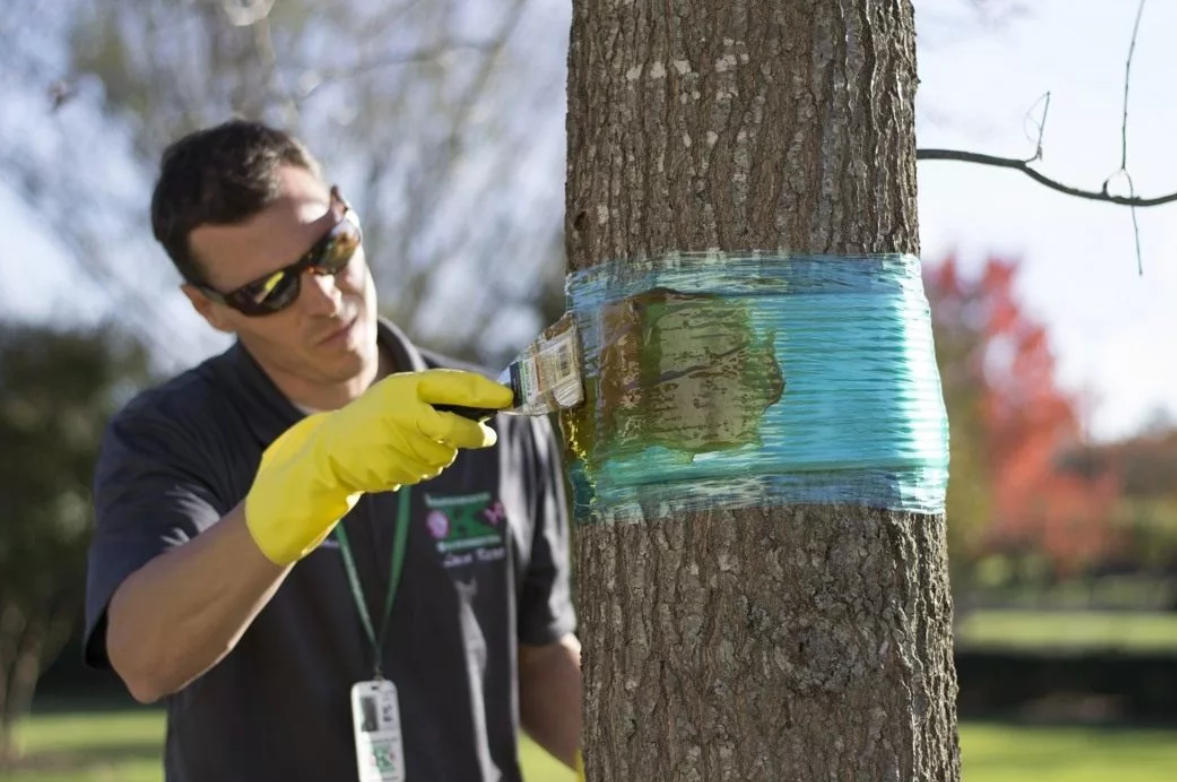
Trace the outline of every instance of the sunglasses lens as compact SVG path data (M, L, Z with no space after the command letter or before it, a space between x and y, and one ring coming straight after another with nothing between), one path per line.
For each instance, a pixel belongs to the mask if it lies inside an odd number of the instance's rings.
M359 228L349 219L345 219L337 226L322 253L316 260L314 268L322 273L329 274L337 273L347 266L354 255L361 242Z
M274 312L286 306L296 297L298 290L298 274L283 270L253 284L240 291L237 298L242 309L257 314L261 314Z

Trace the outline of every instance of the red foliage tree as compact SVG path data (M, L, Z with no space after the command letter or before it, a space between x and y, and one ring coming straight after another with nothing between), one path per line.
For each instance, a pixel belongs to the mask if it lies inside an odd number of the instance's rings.
M1060 457L1080 444L1083 436L1079 399L1059 388L1047 328L1028 314L1015 293L1019 262L990 256L977 276L965 278L954 255L926 271L926 288L930 300L952 437L952 473L949 491L949 523L956 557L970 561L995 548L1035 549L1049 557L1058 574L1069 574L1099 556L1111 543L1111 518L1119 490L1112 473L1082 474L1065 468Z

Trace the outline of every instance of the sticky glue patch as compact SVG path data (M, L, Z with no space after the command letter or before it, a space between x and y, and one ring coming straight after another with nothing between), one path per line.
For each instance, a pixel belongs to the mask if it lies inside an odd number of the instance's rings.
M568 304L579 334L584 404L561 414L577 517L580 522L644 520L694 510L837 502L929 513L942 513L948 466L948 430L919 260L909 255L851 256L800 256L707 253L671 255L643 261L606 264L568 276Z

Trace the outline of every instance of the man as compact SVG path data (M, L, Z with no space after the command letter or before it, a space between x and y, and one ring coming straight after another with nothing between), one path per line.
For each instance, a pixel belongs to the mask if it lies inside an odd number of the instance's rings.
M414 782L520 780L516 749L519 726L570 767L577 758L580 713L579 652L569 591L568 525L558 452L547 420L488 414L484 423L444 410L447 405L496 411L511 404L509 389L416 347L393 325L379 319L358 218L299 141L262 124L234 121L184 137L165 152L152 203L153 230L184 279L183 291L210 326L236 336L234 347L133 400L109 425L95 476L96 531L88 561L86 659L92 666L113 668L139 702L167 701L165 765L168 782L358 779L408 779Z

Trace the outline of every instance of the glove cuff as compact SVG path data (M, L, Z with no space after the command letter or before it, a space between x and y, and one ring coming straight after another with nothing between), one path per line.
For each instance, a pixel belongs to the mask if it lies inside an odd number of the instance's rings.
M279 566L287 566L306 556L322 542L338 522L357 502L360 495L338 485L321 456L317 433L327 413L307 417L287 430L265 450L253 484L245 500L245 523L254 541L265 556Z

